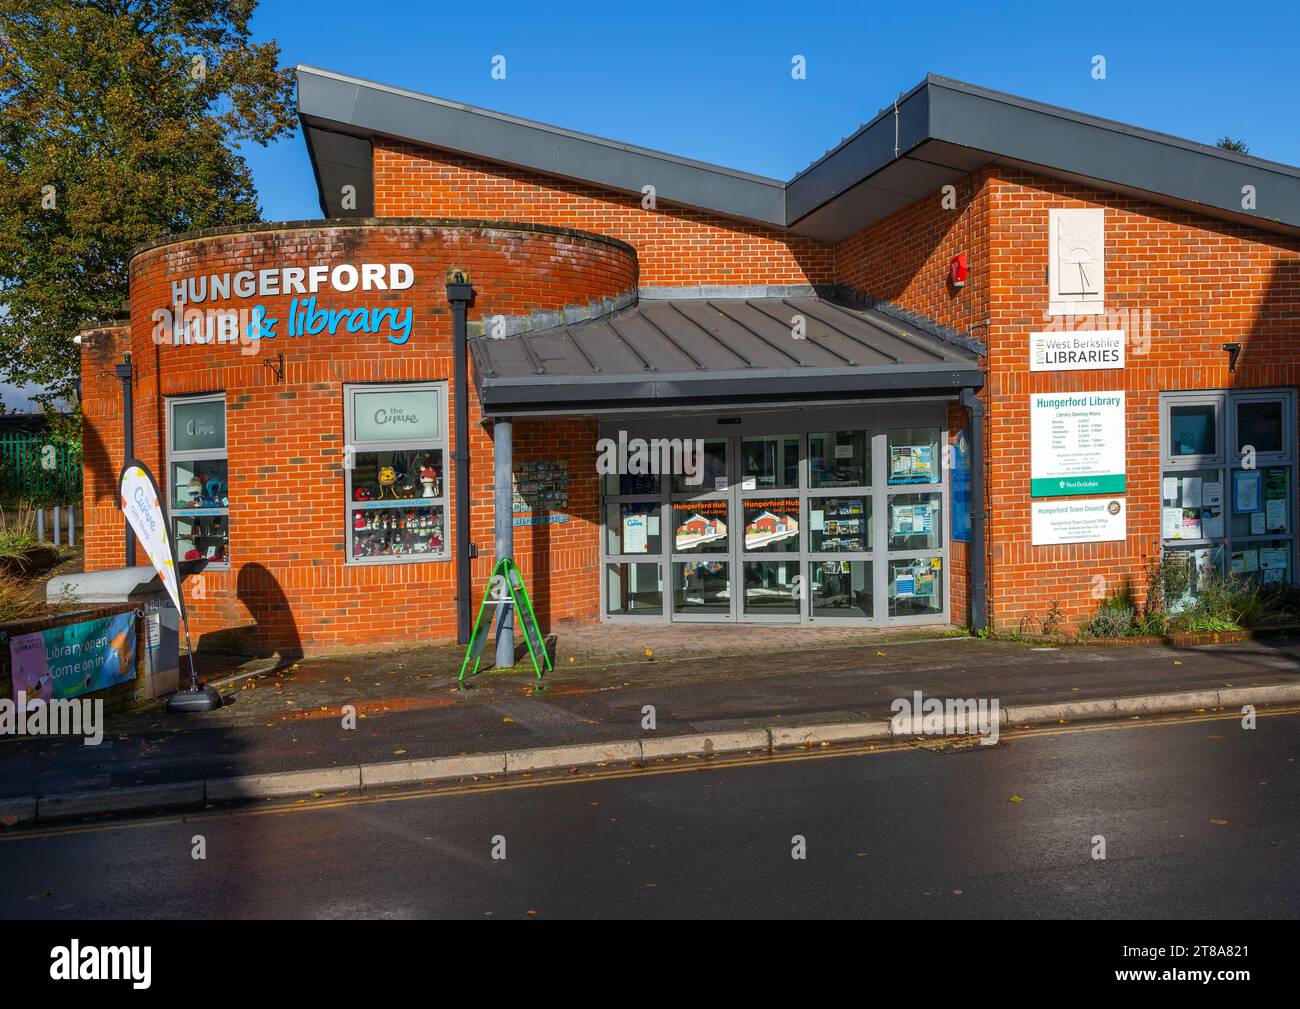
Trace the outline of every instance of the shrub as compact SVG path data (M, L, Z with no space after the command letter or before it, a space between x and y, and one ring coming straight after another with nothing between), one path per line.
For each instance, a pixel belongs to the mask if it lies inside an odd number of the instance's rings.
M1190 554L1170 551L1151 559L1147 566L1147 596L1143 612L1148 615L1166 614L1181 608L1194 587L1194 574Z
M0 507L0 557L21 557L26 550L38 544L35 512L29 505L21 504L7 511Z
M1115 637L1126 636L1134 633L1134 625L1138 610L1130 590L1126 585L1109 594L1093 615L1083 626L1080 631L1080 636L1097 637Z
M0 571L0 623L24 619L41 614L44 610L43 605L30 594L29 584L21 578Z

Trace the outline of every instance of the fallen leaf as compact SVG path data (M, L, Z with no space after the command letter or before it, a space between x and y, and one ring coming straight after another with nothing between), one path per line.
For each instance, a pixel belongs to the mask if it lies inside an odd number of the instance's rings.
M513 719L508 716L504 716L502 720L504 724L505 723L513 723Z
M1023 801L1022 797L1014 793L1009 800L1012 803L1019 803Z
M408 751L404 748L397 748L392 751L394 755L401 755L406 753Z
M1211 818L1210 823L1217 825L1228 825L1229 821L1225 819L1215 818Z

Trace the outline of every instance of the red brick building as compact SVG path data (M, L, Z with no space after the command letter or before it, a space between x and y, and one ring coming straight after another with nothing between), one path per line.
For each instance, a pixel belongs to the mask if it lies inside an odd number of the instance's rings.
M158 475L182 553L194 632L209 644L318 651L464 636L498 554L509 551L522 569L543 628L602 620L1034 626L1054 603L1075 627L1107 591L1127 583L1141 597L1147 559L1171 549L1260 582L1295 581L1297 320L1300 316L1300 171L931 76L795 178L784 183L302 67L298 100L325 219L177 236L139 250L131 263L131 323L82 334L87 568L125 563L115 484L129 430L134 454ZM750 545L734 533L701 537L692 520L743 531L767 511L786 517L799 534Z

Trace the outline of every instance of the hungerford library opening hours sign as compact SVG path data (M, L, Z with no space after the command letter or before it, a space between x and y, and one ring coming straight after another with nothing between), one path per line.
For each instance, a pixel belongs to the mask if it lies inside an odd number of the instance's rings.
M1125 491L1125 392L1104 392L1043 393L1031 395L1031 497L1043 497L1094 494L1119 494Z

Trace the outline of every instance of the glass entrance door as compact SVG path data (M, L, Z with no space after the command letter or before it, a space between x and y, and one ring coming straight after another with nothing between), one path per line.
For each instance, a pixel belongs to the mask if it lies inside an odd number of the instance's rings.
M733 417L668 418L622 428L623 437L659 437L702 446L699 467L661 476L607 476L603 482L603 556L602 602L606 619L687 622L801 623L828 626L933 623L948 619L948 488L941 447L948 441L943 404L914 403L823 409ZM618 437L621 430L610 424L604 435Z
M734 440L729 438L703 439L703 454L698 483L683 474L672 475L669 506L671 537L670 551L671 617L674 621L730 621L735 619L735 595L733 591L735 526L732 506L731 473L734 466Z
M734 496L734 508L743 532L735 544L739 577L741 581L740 618L747 621L794 622L801 618L800 556L804 533L800 494L800 464L802 457L802 438L799 434L754 435L738 438L739 471L737 477L739 485Z

